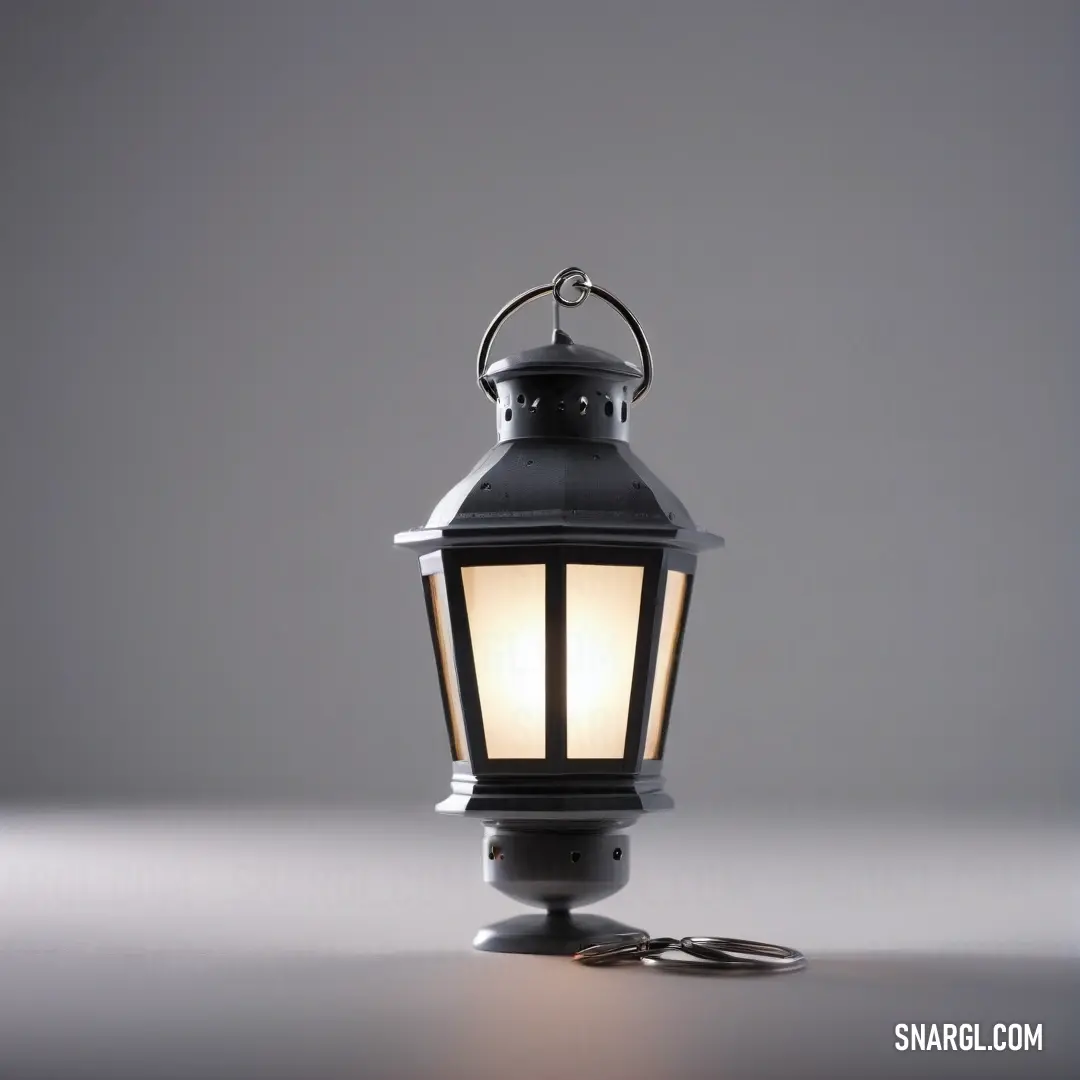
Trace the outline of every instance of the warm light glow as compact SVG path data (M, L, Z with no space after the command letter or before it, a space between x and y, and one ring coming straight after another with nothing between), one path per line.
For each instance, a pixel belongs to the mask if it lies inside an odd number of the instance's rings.
M643 575L642 566L568 564L566 568L566 596L567 758L623 758L637 639Z
M451 749L454 761L466 760L466 745L460 693L453 653L448 604L443 572L438 572L427 577L431 593L440 664L448 706L451 732Z
M668 571L662 616L656 666L649 712L644 760L658 759L661 749L663 732L666 721L665 712L676 658L675 654L679 635L685 615L685 601L687 582L687 574L676 571Z
M466 566L461 568L488 758L543 758L546 752L545 567L541 564Z

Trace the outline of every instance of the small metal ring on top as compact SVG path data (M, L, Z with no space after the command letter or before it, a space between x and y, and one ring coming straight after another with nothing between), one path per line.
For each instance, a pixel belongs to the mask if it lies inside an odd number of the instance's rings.
M552 291L557 310L558 305L570 307L579 306L587 299L593 288L593 283L587 274L578 267L568 267L558 274L552 282ZM567 284L572 284L578 291L578 296L572 300L562 295L562 287Z
M477 383L492 403L498 403L498 396L492 383L486 374L491 346L502 323L519 308L543 295L553 294L555 318L555 331L559 331L558 312L560 306L576 307L591 295L597 296L618 312L628 325L635 338L642 364L642 382L635 390L632 399L635 403L643 398L650 388L653 378L653 365L651 349L639 322L630 310L614 295L594 284L585 272L576 267L568 267L553 279L552 283L536 287L518 295L501 309L486 330L478 352L477 363ZM580 293L576 299L569 299L562 295L562 288L571 283Z

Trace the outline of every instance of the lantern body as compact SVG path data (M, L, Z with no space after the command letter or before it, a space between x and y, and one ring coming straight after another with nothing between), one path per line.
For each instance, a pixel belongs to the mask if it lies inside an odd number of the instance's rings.
M594 776L635 780L645 764L660 761L696 561L691 554L655 546L545 543L525 546L478 547L438 551L422 558L424 587L451 751L460 775L480 779L532 775L541 778ZM446 809L468 810L468 805L453 800Z
M483 820L485 878L503 892L549 911L547 922L482 931L477 946L508 951L573 951L585 931L565 913L620 889L629 873L629 841L624 829L643 813L673 805L663 788L661 765L698 552L723 541L697 529L681 501L630 452L627 439L633 391L643 377L636 368L611 354L576 345L560 332L553 344L500 361L487 370L496 393L499 441L441 501L424 528L398 535L395 542L418 552L454 771L450 795L437 809Z

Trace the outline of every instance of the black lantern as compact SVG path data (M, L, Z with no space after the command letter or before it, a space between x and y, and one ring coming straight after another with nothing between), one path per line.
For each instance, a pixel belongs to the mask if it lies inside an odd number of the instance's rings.
M599 938L636 930L610 919L570 912L613 893L629 879L629 839L624 830L643 813L672 807L660 770L698 553L724 541L697 529L682 503L628 448L631 407L645 395L653 378L648 342L631 311L573 266L548 284L517 296L492 320L478 356L478 384L497 406L498 442L438 504L424 528L396 535L395 543L418 553L454 767L451 794L437 809L483 821L485 878L499 890L546 913L508 919L478 932L475 947L503 952L572 953ZM580 305L590 295L600 296L628 322L639 347L642 369L601 350L575 344L559 327L559 307ZM549 292L555 300L553 342L488 365L489 348L501 323L517 308Z

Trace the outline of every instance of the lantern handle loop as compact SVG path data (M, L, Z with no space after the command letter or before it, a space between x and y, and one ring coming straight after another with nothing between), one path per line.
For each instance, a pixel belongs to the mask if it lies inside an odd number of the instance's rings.
M493 382L486 375L491 345L502 323L514 312L537 298L550 293L553 299L555 341L564 337L559 324L559 306L575 307L581 304L591 295L596 295L616 311L628 325L637 343L642 365L642 382L634 391L632 399L635 403L643 398L651 386L653 379L653 365L651 349L639 322L630 310L614 295L594 284L584 271L576 267L567 267L551 283L536 287L518 295L503 307L488 326L478 351L477 366L477 383L493 404L499 401ZM580 295L572 299L565 297L562 291L566 284L572 284Z

